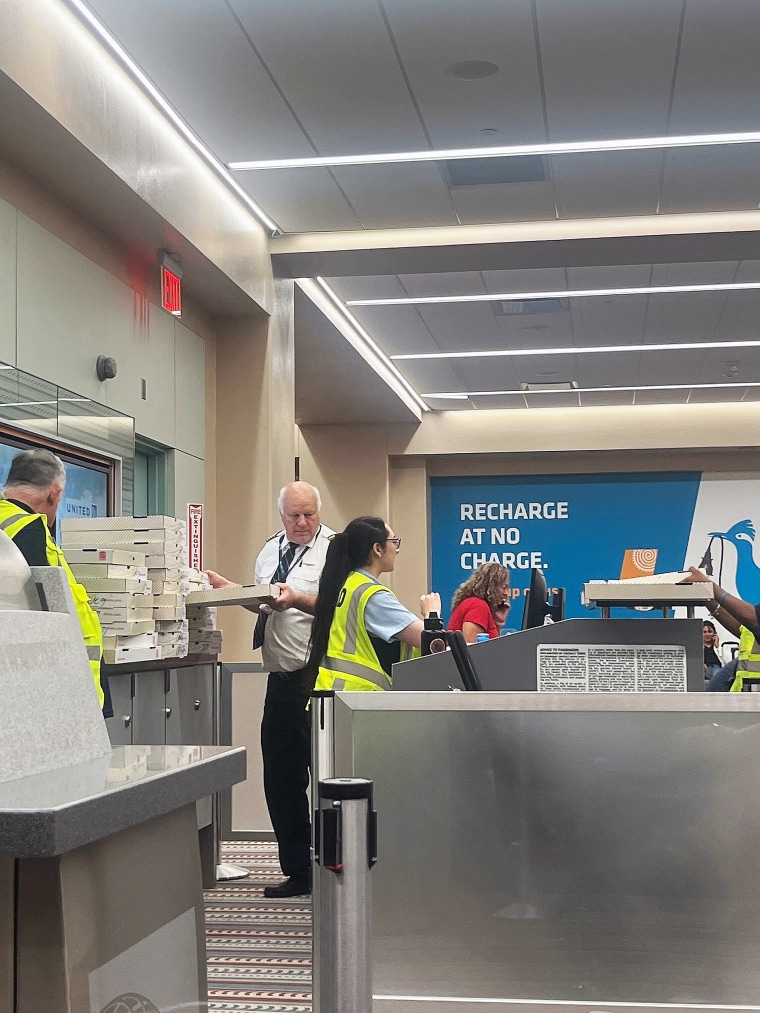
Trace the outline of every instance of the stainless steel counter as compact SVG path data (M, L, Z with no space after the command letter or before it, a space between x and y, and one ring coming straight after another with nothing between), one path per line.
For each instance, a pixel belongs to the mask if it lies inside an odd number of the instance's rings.
M696 1008L760 1010L760 884L753 865L760 838L760 700L749 694L337 693L335 705L335 774L373 778L379 819L379 862L373 871L376 1010L386 1013L434 1013L489 1009L528 1013L538 1007L608 1013L619 1005L637 1010L647 1003L681 1013Z
M245 779L246 749L214 746L127 746L115 748L109 756L0 784L0 857L15 858L59 855L178 808Z

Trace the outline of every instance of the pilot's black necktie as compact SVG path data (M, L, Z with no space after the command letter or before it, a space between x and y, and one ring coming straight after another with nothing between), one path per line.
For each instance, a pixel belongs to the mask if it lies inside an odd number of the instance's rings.
M285 583L298 547L298 543L288 542L286 548L281 552L277 568L272 578L271 583ZM263 646L265 627L269 616L268 612L259 611L253 637L253 649Z

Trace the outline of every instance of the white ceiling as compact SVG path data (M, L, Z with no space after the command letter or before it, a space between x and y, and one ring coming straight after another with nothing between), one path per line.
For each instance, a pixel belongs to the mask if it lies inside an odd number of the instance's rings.
M90 5L190 125L223 162L260 159L760 129L760 2L753 0L245 0L90 0ZM551 157L544 182L453 187L437 163L238 172L237 178L285 232L324 232L751 210L760 208L760 145ZM573 299L565 312L496 318L490 304L354 308L353 313L387 353L740 340L760 337L760 292ZM760 381L760 350L729 349L396 362L417 391L519 390L521 383L565 380L598 387ZM760 259L744 260L728 241L718 262L620 264L612 242L604 266L542 269L333 277L329 283L343 299L722 282L760 279ZM430 404L452 409L755 399L756 388L733 389L504 395ZM501 72L484 80L462 81L445 73L449 65L466 60L493 61Z

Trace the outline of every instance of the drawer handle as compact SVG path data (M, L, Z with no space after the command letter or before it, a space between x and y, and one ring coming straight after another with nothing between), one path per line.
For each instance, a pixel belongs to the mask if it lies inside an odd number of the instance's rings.
M132 716L130 715L123 715L124 726L127 727L131 726L132 720Z
M165 711L165 715L167 718L171 717L172 713L172 708L166 706Z
M197 698L194 702L194 708L197 712L200 709L201 705L201 700Z

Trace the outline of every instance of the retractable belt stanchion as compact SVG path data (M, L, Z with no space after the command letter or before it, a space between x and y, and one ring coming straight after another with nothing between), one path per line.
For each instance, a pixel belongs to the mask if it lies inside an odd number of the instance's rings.
M373 781L358 778L332 778L319 781L315 826L314 898L315 902L313 1013L372 1013L371 921L372 915L370 870L376 861L376 815L372 803Z
M334 774L334 690L314 690L311 695L310 707L311 729L311 777L313 809L318 810L319 806L317 788L320 780L332 778ZM319 870L314 860L318 820L316 816L312 821L312 874L313 878L312 899L312 916L313 922L312 945L312 991L314 998L313 1010L318 1012L320 972L320 924L321 910L318 886L319 880Z

